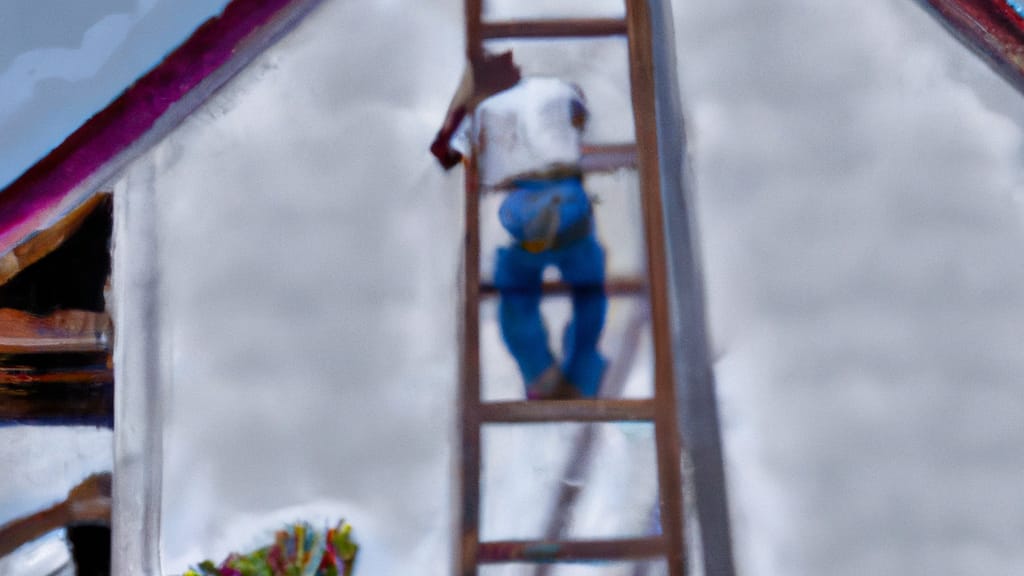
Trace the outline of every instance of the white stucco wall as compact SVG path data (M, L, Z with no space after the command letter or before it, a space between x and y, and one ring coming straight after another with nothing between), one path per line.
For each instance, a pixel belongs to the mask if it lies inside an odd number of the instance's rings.
M893 0L837 5L781 0L765 10L740 0L675 2L680 65L690 123L727 449L740 568L753 576L841 574L1002 574L1024 566L1018 545L1024 514L1020 498L1024 355L1017 350L1024 305L1024 273L1018 255L1024 232L1019 207L1022 102L914 6ZM167 570L243 545L297 513L348 515L366 543L361 574L445 574L450 554L449 496L461 179L438 171L425 151L459 73L461 37L458 1L329 3L125 174L128 194L142 186L157 198L162 335L170 367L166 403L163 546ZM537 70L581 77L595 108L626 111L621 73L607 47L595 56L574 43L567 66L534 55ZM557 482L557 454L509 443L493 469ZM608 455L636 454L645 433L626 427L611 432ZM635 246L619 236L627 220L603 228L621 247L612 263L624 270L635 264ZM629 122L597 114L593 135L613 142L628 134ZM537 510L533 497L510 480L497 484L516 510ZM649 476L605 481L609 501ZM499 365L494 397L514 396L517 387ZM493 529L521 533L535 523L523 514ZM491 325L485 354L502 357ZM644 471L642 454L627 469Z
M329 2L124 173L116 190L156 198L160 313L157 332L166 355L162 544L165 571L178 574L191 562L265 544L271 531L289 519L348 517L362 543L361 574L445 574L451 554L450 474L456 373L456 312L462 209L461 171L444 174L426 151L461 72L459 6L457 2L356 4ZM554 496L563 457L558 450L576 431L570 427L533 428L525 435L497 433L486 447L485 537L540 536L548 505L537 499ZM601 481L623 497L589 505L591 532L634 534L646 529L655 486L649 430L625 427L603 431L602 443L626 465L609 469ZM578 67L523 53L527 71L567 74L581 81L596 113L592 139L628 142L630 125L624 41L599 43L597 50L623 59L615 65ZM639 235L626 233L636 222L635 181L624 175L599 178L590 188L603 196L601 227L621 238L609 257L612 271L639 272ZM512 398L522 394L518 379L498 339L493 306L484 306L487 396ZM502 234L496 226L497 198L487 200L485 269ZM616 332L634 308L617 302L612 308L607 346L617 346ZM525 466L539 482L534 486L515 486ZM551 318L565 318L565 303L550 305ZM628 516L629 523L610 521L609 513ZM643 370L633 384L642 394Z

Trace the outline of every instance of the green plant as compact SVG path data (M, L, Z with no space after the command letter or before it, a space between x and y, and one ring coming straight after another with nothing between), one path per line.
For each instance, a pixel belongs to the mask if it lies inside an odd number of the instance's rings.
M297 523L277 532L274 544L246 554L231 554L218 565L208 560L187 571L184 576L351 576L359 546L352 540L352 526L342 520L336 527L319 532L306 523Z

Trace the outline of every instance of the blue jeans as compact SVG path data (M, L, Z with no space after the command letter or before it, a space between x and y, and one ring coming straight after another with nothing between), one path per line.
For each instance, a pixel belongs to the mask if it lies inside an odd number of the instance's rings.
M501 295L499 314L504 341L517 363L527 385L553 364L554 359L548 345L548 335L540 310L541 287L543 270L550 265L558 266L562 279L572 287L573 316L563 335L564 358L561 368L568 380L586 397L596 397L606 364L596 347L603 327L607 305L605 290L604 251L592 232L586 237L563 248L532 253L516 245L498 248L495 273L495 284Z

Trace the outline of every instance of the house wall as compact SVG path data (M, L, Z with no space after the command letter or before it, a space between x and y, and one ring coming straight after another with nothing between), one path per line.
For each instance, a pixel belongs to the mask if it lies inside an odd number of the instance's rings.
M1019 351L1024 285L1019 249L1024 238L1017 195L1024 116L1021 100L910 2L819 4L781 0L765 11L743 0L675 2L680 69L691 129L701 229L740 571L751 575L1012 573L1024 563L1019 550L1023 356ZM444 574L449 552L448 495L460 201L460 177L438 173L425 151L459 73L459 3L331 2L127 172L125 194L147 191L156 200L160 311L157 327L167 364L163 463L163 549L168 570L254 542L250 535L300 512L346 514L368 542L361 570L369 574ZM558 469L540 441L502 444L492 470L557 481ZM568 74L591 70L588 95L620 108L611 60L576 49ZM490 491L512 497L510 530L528 530L538 506L515 480ZM604 119L594 133L613 141L628 131L628 125ZM517 393L513 373L498 367L496 397ZM608 435L625 452L643 431L617 429ZM622 271L636 264L630 247L613 258ZM492 323L485 352L501 363ZM608 491L643 482L643 476L605 483Z
M123 209L116 244L122 248L122 281L121 304L145 284L153 299L135 303L156 315L136 319L159 346L158 370L136 372L119 386L160 379L161 388L135 398L162 406L148 425L162 427L162 456L153 455L160 445L123 444L145 460L136 473L161 463L162 473L143 489L161 492L158 523L164 571L178 574L190 563L265 544L271 531L288 519L348 517L364 545L359 570L368 574L443 574L450 559L451 436L455 429L456 319L461 232L462 171L443 173L427 151L461 71L461 4L447 0L412 4L327 2L159 144L127 168L115 187ZM554 65L524 49L528 70L579 77L596 113L593 139L620 143L631 139L623 40L594 48L622 59L615 66L575 66L593 53L576 48L569 60ZM624 175L594 182L609 207L601 218L608 233L635 226L635 181ZM493 306L484 310L491 396L519 397L522 386L498 339ZM653 493L652 451L637 454L639 466L633 529L644 527ZM513 439L512 446L494 446L496 483L518 471L538 446ZM610 262L617 272L639 272L642 254L637 235L621 234L621 248L611 251ZM489 199L485 269L489 270L493 247L504 239L496 224L496 199ZM492 526L521 523L524 515L492 494L504 517L490 520ZM546 456L546 477L557 486L561 454ZM522 529L539 530L545 511L539 506ZM618 327L632 308L615 305L612 321ZM555 319L565 320L565 302L549 310ZM137 510L142 515L146 496L138 493ZM576 430L559 431L562 444ZM536 499L538 488L516 498ZM628 456L628 440L616 450Z

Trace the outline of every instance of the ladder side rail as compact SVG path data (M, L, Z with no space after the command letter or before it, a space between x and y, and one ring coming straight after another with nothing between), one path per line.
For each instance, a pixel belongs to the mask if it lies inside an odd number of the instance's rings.
M482 4L483 0L465 0L466 51L469 62L478 62L483 60L484 53L483 38L483 8Z
M654 537L621 539L552 541L501 541L489 542L481 545L480 563L536 562L541 563L587 561L644 560L664 556L667 543L663 535Z
M461 355L458 397L461 450L458 456L459 472L459 506L457 524L460 540L457 546L458 575L473 576L477 575L480 511L481 422L479 315L480 240L479 233L479 206L478 181L475 160L471 155L465 163L465 209L463 307L460 327Z
M704 283L697 242L698 234L693 207L693 180L686 161L686 137L678 85L671 9L664 0L649 0L652 8L655 77L659 80L655 85L662 167L661 173L670 278L673 327L673 348L681 352L676 358L679 395L677 409L685 434L687 451L693 465L692 477L705 576L735 576L731 531L714 376L709 348L704 305Z
M457 421L460 427L457 461L459 466L458 507L456 522L459 538L456 546L455 573L460 576L476 576L478 571L480 508L480 475L481 461L480 382L481 376L479 330L480 275L479 184L475 154L471 154L464 163L465 177L464 225L463 304L460 332L461 350ZM484 56L481 32L482 12L482 0L465 0L466 53L469 63L480 62Z
M686 554L683 515L682 477L680 458L682 449L675 409L675 386L668 292L667 260L663 212L661 201L658 129L655 106L653 52L650 9L647 0L628 0L626 9L629 34L630 80L638 155L638 165L647 254L655 365L655 392L657 412L655 429L662 532L668 543L667 558L669 576L684 576L686 572Z

